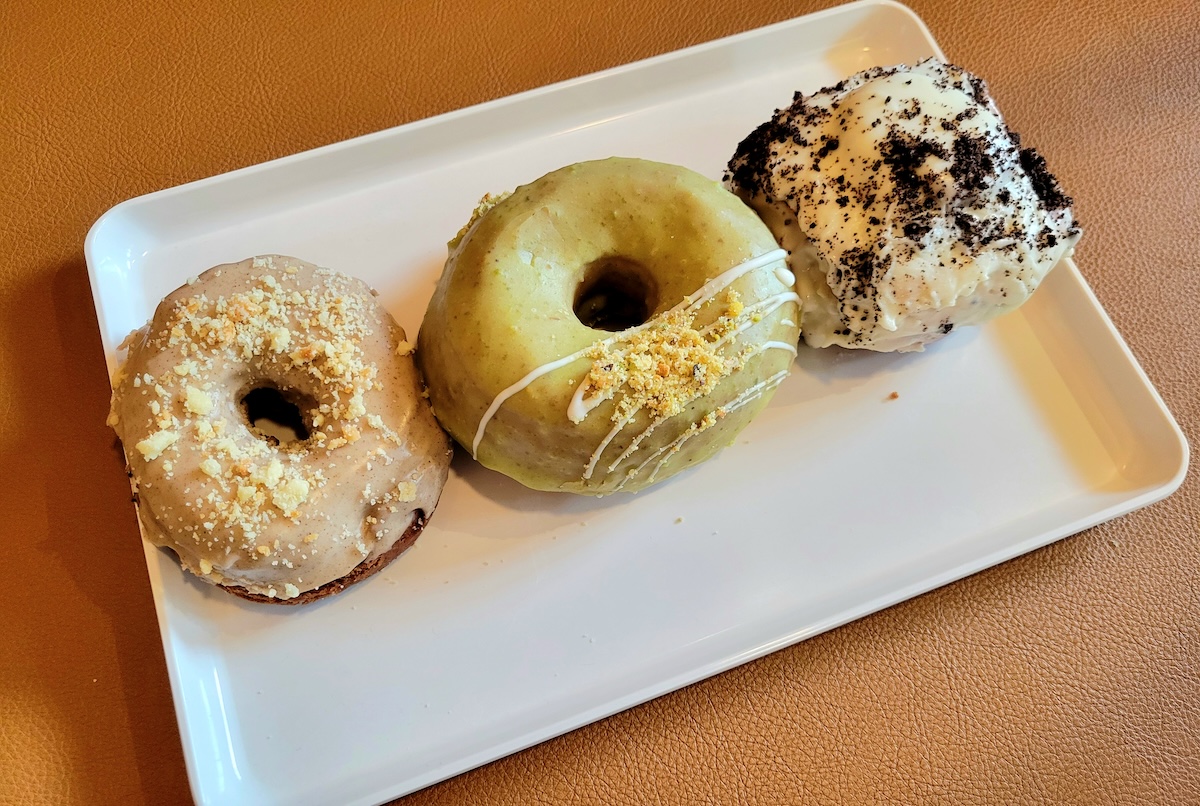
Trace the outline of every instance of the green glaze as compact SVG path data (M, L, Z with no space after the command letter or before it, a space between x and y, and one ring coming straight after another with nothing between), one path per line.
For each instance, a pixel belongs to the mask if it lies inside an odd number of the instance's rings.
M464 236L455 241L420 331L417 354L437 419L469 452L480 420L496 395L531 371L615 334L582 325L572 307L588 266L599 260L617 258L642 266L657 287L652 314L665 312L714 277L777 246L769 230L749 208L714 181L681 167L631 159L616 158L570 165L519 188L471 222ZM502 404L479 445L477 460L535 489L602 495L615 491L630 469L739 392L790 367L794 356L785 349L765 350L679 414L659 425L631 457L610 474L606 468L650 421L643 412L612 441L591 480L581 479L590 457L612 427L612 401L602 404L578 425L566 413L572 394L591 364L583 358L544 376ZM656 483L711 456L730 442L771 397L768 392L689 441L657 472ZM738 337L739 345L773 341L796 345L800 315L798 305L790 300ZM791 290L775 276L782 260L744 275L731 285L747 305ZM647 486L653 464L621 488L632 493ZM716 304L702 307L696 324L712 321L720 313Z

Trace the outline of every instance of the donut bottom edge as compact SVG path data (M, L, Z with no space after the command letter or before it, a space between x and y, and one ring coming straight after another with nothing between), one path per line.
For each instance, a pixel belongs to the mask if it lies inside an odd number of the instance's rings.
M387 551L377 557L359 564L344 576L288 599L283 599L253 593L241 586L227 585L219 585L215 586L237 597L258 603L289 606L306 604L341 593L351 586L372 576L385 568L413 545L422 533L432 514L426 515L423 509L416 509L411 523L399 540Z

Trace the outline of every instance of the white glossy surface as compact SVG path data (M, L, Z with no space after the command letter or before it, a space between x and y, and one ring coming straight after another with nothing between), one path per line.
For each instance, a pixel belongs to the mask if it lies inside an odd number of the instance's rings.
M641 495L596 500L531 492L460 457L437 513L417 546L377 577L332 600L298 610L249 604L184 577L170 558L148 546L147 556L194 794L201 804L372 803L394 797L797 641L1161 498L1182 481L1188 450L1181 434L1072 264L1057 269L1028 306L981 329L957 332L922 355L882 355L801 349L795 372L760 418L717 460ZM922 24L905 9L885 2L854 5L126 202L95 224L86 249L103 340L111 367L121 338L147 320L157 299L206 266L267 252L289 253L363 277L375 285L410 336L415 333L451 238L485 191L504 190L569 162L620 154L680 163L716 177L740 138L800 88L811 90L870 65L915 60L939 51Z

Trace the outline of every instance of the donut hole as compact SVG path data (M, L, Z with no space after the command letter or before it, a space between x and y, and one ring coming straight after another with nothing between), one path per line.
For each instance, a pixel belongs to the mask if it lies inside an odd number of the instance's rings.
M300 396L271 386L257 386L246 392L241 399L241 406L253 433L260 437L276 444L301 442L308 439L310 430L302 412Z
M627 258L612 256L594 261L586 267L583 279L576 291L573 309L580 322L589 328L611 332L619 332L644 323L650 318L658 303L658 289L653 277L645 267Z

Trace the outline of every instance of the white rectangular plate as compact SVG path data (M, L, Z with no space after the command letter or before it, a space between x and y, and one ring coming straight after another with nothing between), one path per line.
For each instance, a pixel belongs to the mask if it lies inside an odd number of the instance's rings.
M1076 269L1070 262L1056 270L1028 306L983 328L957 332L923 354L887 355L801 349L795 371L760 418L715 460L644 494L596 499L530 492L459 457L433 522L414 548L380 575L332 600L299 609L254 605L187 578L165 554L147 546L147 558L194 795L202 804L370 804L403 794L795 642L1157 500L1179 486L1188 452L1181 433ZM110 370L123 336L146 321L159 298L208 266L266 252L292 254L367 279L410 334L415 334L452 237L485 192L508 189L570 162L622 154L682 164L717 178L739 140L800 89L813 90L871 65L911 62L940 52L921 21L901 5L860 3L132 200L109 211L90 232L85 251Z

